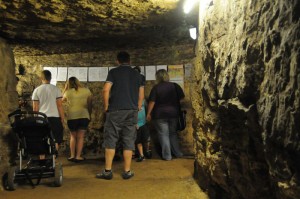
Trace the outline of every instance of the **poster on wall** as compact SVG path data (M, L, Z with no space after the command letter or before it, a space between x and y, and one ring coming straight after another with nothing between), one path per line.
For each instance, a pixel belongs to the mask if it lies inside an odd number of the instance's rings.
M88 69L87 67L68 67L68 78L72 77L72 76L76 77L79 81L87 81Z
M145 77L145 66L139 66L141 70L140 74L144 75ZM132 66L132 68L135 68L137 66Z
M157 65L156 68L157 71L161 69L165 69L167 71L168 70L167 65Z
M140 66L141 70L141 74L145 76L145 66Z
M184 65L184 70L185 78L187 79L191 77L191 72L193 65L194 64L189 63Z
M64 83L67 79L68 70L67 69L69 68L65 67L58 67L57 70L57 81L64 81Z
M156 70L156 66L145 66L145 70L146 80L153 80L157 79L155 77Z
M108 72L108 67L89 67L88 80L89 82L104 81L106 80Z
M57 67L43 67L43 70L49 70L51 73L51 80L50 84L56 85L57 81Z
M183 65L169 65L168 68L168 73L170 78L170 82L173 82L179 84L182 88L183 90L184 88L184 69Z

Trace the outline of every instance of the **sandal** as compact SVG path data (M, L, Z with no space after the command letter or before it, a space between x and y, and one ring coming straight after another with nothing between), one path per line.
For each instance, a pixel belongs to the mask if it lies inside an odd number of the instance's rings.
M74 157L70 157L66 159L69 161L74 162L75 160L75 158Z
M86 160L86 158L78 159L74 158L74 162L78 162L76 163L81 162L82 162Z

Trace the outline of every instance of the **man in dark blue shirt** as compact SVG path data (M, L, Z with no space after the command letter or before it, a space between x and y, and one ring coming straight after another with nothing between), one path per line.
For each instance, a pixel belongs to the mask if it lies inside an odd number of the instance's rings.
M119 52L117 56L117 60L120 66L109 71L103 90L103 96L104 110L106 115L106 119L104 127L104 136L105 158L105 170L95 176L98 178L110 180L113 176L112 169L112 163L115 153L116 143L120 137L123 148L124 170L122 175L123 179L130 179L134 174L130 169L131 166L132 152L135 148L136 130L137 118L138 110L141 109L143 98L144 100L144 83L139 73L130 66L130 55L126 52Z

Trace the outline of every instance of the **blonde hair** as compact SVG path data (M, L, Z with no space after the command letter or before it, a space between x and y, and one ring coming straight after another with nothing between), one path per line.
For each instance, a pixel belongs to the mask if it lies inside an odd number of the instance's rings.
M157 71L155 75L156 77L156 82L158 83L165 82L169 82L169 77L168 73L165 69L161 69Z
M76 92L80 86L81 87L83 86L81 85L79 80L75 77L70 77L68 80L68 89L69 89L75 88Z

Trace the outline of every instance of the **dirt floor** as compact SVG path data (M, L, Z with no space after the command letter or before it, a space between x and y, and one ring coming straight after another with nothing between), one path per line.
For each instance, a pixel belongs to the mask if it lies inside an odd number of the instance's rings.
M189 158L175 159L171 161L165 161L161 160L157 157L152 158L139 163L133 160L132 167L135 173L134 178L127 180L123 180L121 176L122 168L122 161L115 161L113 166L114 176L112 180L95 179L95 174L104 168L104 160L96 159L89 159L81 163L68 162L65 157L59 157L57 160L63 164L64 180L62 187L52 187L53 178L43 179L40 185L33 189L29 184L25 184L19 185L15 191L6 191L0 192L0 199L30 199L34 198L43 199L92 199L96 198L107 199L128 198L133 199L137 198L142 199L165 199L208 199L207 195L201 190L192 177L193 173L193 159Z

